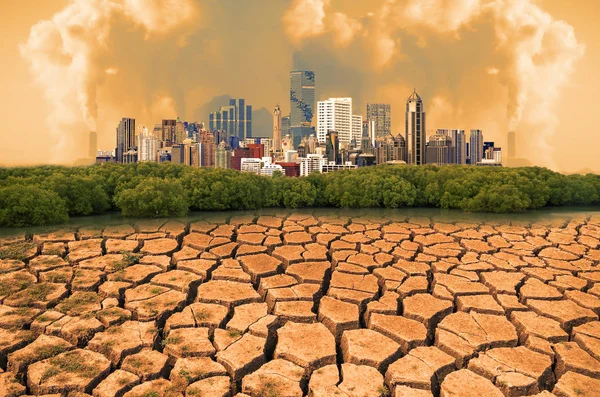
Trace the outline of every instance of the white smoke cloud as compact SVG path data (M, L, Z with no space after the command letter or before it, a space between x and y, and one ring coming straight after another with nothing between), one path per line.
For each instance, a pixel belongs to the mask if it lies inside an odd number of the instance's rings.
M109 41L111 30L117 19L124 17L143 27L147 34L165 34L186 22L193 13L194 8L191 0L125 0L125 2L109 0L73 0L70 4L47 21L41 21L32 27L27 41L20 46L21 55L28 61L33 75L42 88L50 109L48 120L48 128L55 145L53 152L55 162L62 162L71 160L80 154L79 135L86 132L74 132L84 123L88 130L95 131L98 117L97 92L106 75L115 75L120 68L106 63L106 58L110 54L112 45ZM178 12L187 13L178 18Z
M585 46L577 41L572 27L565 22L556 20L531 0L386 0L382 6L366 15L374 22L359 28L363 36L368 37L366 48L373 53L372 60L373 73L398 67L398 61L407 57L402 52L402 42L413 35L424 59L431 59L433 54L428 45L428 40L442 36L448 46L461 41L460 33L483 25L492 26L493 34L479 57L491 57L481 71L496 78L508 90L507 109L508 128L522 132L521 153L528 153L528 157L537 164L553 167L551 140L558 124L554 114L561 93L573 72L575 63L584 54ZM358 35L346 34L341 42L333 29L322 28L313 32L312 37L331 35L334 47L346 47ZM428 68L430 74L464 74L462 69L451 69L449 64L434 65ZM341 12L322 7L326 15L318 14L318 22L322 24ZM315 0L296 0L293 7L302 8ZM304 40L310 37L294 36L294 40ZM430 87L435 94L437 87ZM431 81L439 81L431 75ZM455 95L468 95L463 92Z
M324 19L326 14L325 7L329 6L330 0L295 0L293 4L283 17L283 21L286 33L289 39L293 42L299 44L305 39L323 34L326 30Z

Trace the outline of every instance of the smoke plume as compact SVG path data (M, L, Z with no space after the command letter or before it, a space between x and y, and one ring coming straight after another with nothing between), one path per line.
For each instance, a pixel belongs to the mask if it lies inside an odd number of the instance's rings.
M98 110L97 92L107 76L117 75L121 68L110 63L116 40L110 35L113 27L118 21L141 27L145 33L146 39L170 33L189 22L195 11L193 3L189 0L127 0L123 1L103 0L75 0L65 8L53 16L51 20L41 21L32 27L27 41L20 46L21 55L29 62L33 74L43 90L50 109L47 126L54 144L53 153L55 162L64 162L81 156L80 150L82 138L87 139L85 131L97 131ZM127 67L126 60L121 60L123 68Z
M472 123L482 119L465 111L468 106L472 112L484 113L490 96L502 96L499 92L487 91L479 84L494 78L506 91L506 113L507 125L498 127L504 133L509 129L519 131L521 150L535 163L552 167L553 149L551 143L557 124L554 114L562 90L573 72L575 63L584 53L584 46L577 41L572 27L563 21L558 21L530 0L388 0L356 22L326 1L296 0L289 13L299 9L319 9L318 13L305 13L316 17L306 26L320 26L309 33L296 29L287 29L288 38L298 45L310 39L312 47L327 46L327 51L341 54L359 69L370 63L372 76L367 86L399 85L406 89L414 84L431 98L451 97L455 114L463 114L463 120ZM348 53L347 46L354 47L361 56ZM345 20L353 20L342 29L336 28ZM435 128L444 126L429 123L429 127ZM401 75L407 88L397 78ZM473 124L462 128L479 128ZM396 112L394 117L403 117ZM328 59L336 59L334 54Z

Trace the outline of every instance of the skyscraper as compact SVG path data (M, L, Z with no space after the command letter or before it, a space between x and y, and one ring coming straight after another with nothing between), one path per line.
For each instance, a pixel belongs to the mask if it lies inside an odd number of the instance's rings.
M231 152L232 152L231 148L225 141L221 141L218 146L216 150L216 158L215 167L218 168L228 169L231 168Z
M350 143L353 129L352 124L353 120L352 115L352 98L330 98L327 100L318 102L317 113L317 137L320 143L325 143L328 131L336 131L339 137L340 143Z
M337 163L340 161L339 156L339 144L338 133L330 130L326 135L326 156L328 161Z
M139 137L139 153L138 162L157 162L157 153L160 146L160 142L159 139L155 138L154 134L149 134L147 127L143 127L142 132Z
M366 112L367 122L374 122L374 133L376 138L384 137L391 134L391 106L387 104L368 103L366 107Z
M313 118L315 106L315 76L314 72L305 70L290 71L290 128L301 127L310 127Z
M163 142L163 147L171 147L175 143L176 135L176 130L177 120L168 120L162 119L162 136L161 138Z
M135 119L129 118L122 118L118 125L116 129L117 141L117 146L115 152L115 158L116 162L124 162L124 154L128 151L136 146L135 123Z
M407 151L408 153L407 164L419 165L426 164L426 115L421 97L417 94L415 90L408 98L406 106L406 128L405 139L407 143Z
M282 122L281 111L279 105L276 105L273 114L273 132L274 150L278 153L281 149L282 126Z
M252 136L252 105L245 105L245 101L242 97L238 99L230 99L229 106L222 106L219 111L214 112L209 115L209 131L221 130L226 131L228 136L235 136L241 141Z
M361 143L362 133L362 126L363 122L362 121L363 119L361 115L352 115L352 129L351 140L355 141L357 146L360 147Z
M483 156L483 135L482 130L476 129L472 129L470 132L470 164L475 165L482 160Z
M427 164L444 165L454 163L453 152L452 139L447 130L439 130L436 134L430 136L426 151Z

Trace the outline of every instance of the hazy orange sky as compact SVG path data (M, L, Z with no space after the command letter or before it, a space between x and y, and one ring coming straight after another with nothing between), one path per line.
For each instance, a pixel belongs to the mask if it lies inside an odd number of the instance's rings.
M163 118L181 117L190 121L204 121L197 109L218 95L242 96L257 109L280 104L284 113L289 110L289 70L296 68L312 69L316 72L317 99L348 95L354 97L354 113L364 114L366 102L392 103L393 133L404 133L404 101L415 87L425 101L429 130L440 128L484 129L484 137L505 147L508 128L513 126L520 136L519 155L561 171L600 170L600 150L596 147L595 94L599 92L600 42L596 26L600 8L599 1L527 0L220 0L0 0L1 82L0 112L3 122L0 164L25 164L72 161L86 155L87 133L95 124L101 149L114 150L116 125L121 117L133 117L149 127Z

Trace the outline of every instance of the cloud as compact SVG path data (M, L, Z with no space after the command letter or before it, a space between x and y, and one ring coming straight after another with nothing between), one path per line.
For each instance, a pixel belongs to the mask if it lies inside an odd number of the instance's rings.
M325 7L329 5L330 0L294 0L293 4L283 17L283 21L286 33L289 39L294 43L299 44L305 39L321 35L326 31L324 22L325 14Z

